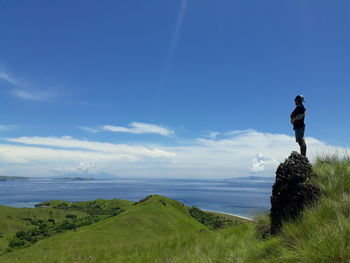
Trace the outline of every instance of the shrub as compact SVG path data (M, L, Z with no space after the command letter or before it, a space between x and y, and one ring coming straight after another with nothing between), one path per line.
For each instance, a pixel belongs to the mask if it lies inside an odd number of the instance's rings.
M204 212L198 208L194 206L189 209L189 211L190 215L204 225L211 229L217 229L222 228L233 223L233 221L231 220L226 219L226 218Z

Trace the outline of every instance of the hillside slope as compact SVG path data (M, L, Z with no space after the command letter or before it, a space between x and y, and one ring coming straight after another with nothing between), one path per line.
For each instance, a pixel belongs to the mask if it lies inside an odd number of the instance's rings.
M151 196L119 215L88 226L78 228L77 230L64 233L39 242L28 248L18 250L1 256L1 262L20 262L22 263L29 262L115 262L116 258L128 263L128 257L135 257L134 254L164 240L206 229L205 227L189 215L188 208L177 202L161 196Z

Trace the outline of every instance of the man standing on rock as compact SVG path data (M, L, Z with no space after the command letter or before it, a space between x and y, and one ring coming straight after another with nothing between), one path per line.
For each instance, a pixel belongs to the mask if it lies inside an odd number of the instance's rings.
M300 146L300 151L302 155L306 156L306 151L307 147L304 139L305 125L304 120L306 112L306 110L303 104L304 100L304 99L303 95L297 95L295 99L295 103L296 107L292 113L291 114L291 123L293 124L293 128L295 132L295 135L296 141Z

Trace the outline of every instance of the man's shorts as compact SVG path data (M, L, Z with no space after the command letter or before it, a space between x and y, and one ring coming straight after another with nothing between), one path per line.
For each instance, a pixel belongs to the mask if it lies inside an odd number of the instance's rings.
M295 129L295 134L296 142L298 142L304 138L305 127L303 127Z

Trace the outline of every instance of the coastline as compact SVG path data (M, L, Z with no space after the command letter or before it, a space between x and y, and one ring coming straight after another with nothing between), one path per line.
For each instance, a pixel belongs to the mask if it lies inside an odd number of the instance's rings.
M251 218L246 217L234 214L227 213L219 211L213 211L205 210L201 210L208 213L215 214L226 217L231 218L237 219L243 221L248 222L246 221L253 223L251 222L255 222L255 220Z

